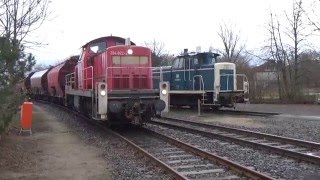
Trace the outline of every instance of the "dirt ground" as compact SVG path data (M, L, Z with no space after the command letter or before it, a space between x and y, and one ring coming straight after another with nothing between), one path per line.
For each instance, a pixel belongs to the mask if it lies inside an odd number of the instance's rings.
M320 120L320 105L315 105L293 104L236 104L236 110L244 111L263 112L269 112L278 113L280 114L274 117L276 119L281 119L285 118L296 119L294 118L300 119ZM186 109L171 109L170 112L164 115L165 116L176 118L180 118L189 120L193 120L207 122L215 122L228 125L242 126L250 128L265 128L266 124L261 121L256 121L256 117L252 116L238 116L218 113L208 112L202 111L201 116L198 116L196 110ZM226 109L230 110L230 108L222 108Z
M236 110L250 111L263 112L270 112L277 113L294 115L309 116L320 116L320 105L314 104L244 104L238 103L240 104L236 104Z
M111 179L109 177L111 169L103 158L103 155L101 151L95 147L87 145L83 142L64 124L51 115L42 108L40 106L34 105L33 116L33 134L30 136L28 132L24 132L20 137L19 133L20 127L19 121L20 115L17 114L9 130L9 132L2 136L2 140L0 142L0 179L85 179Z
M204 113L203 111L199 117L196 112L191 110L180 110L174 109L176 110L172 110L170 113L163 115L166 116L181 119L192 120L206 122L216 122L229 125L233 125L249 127L256 128L262 128L266 125L262 123L254 120L252 117L236 116L219 114L209 113Z

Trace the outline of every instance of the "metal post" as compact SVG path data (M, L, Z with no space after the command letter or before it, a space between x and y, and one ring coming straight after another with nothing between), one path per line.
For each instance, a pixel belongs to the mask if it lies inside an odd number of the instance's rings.
M198 99L198 116L201 116L201 101L202 100Z
M160 68L160 82L164 81L163 80L163 75L162 72L163 74L162 69L162 65Z

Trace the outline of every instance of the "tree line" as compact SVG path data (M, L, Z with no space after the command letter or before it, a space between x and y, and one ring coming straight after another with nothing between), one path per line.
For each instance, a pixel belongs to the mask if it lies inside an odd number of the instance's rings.
M306 89L317 88L320 94L320 54L319 47L314 47L310 41L314 37L319 36L320 28L320 12L315 10L320 7L320 1L316 0L306 5L303 0L292 0L292 4L288 4L289 10L283 10L283 13L277 14L270 9L268 22L265 22L265 30L266 38L262 47L256 47L260 50L250 50L246 48L246 43L242 40L240 32L235 25L228 23L221 23L220 27L216 33L220 39L221 49L216 49L221 55L220 62L231 62L237 64L237 73L246 73L250 80L251 99L257 99L262 95L258 93L269 84L264 84L264 86L257 87L256 84L262 83L255 78L257 69L253 65L257 64L255 61L272 65L271 69L276 79L277 99L288 101L298 101L304 98ZM163 61L164 63L155 62L156 65L167 64L172 60L167 52L163 50L163 44L154 41L148 44L157 60Z
M15 91L15 84L16 84L25 77L25 73L31 70L36 62L33 55L25 52L25 48L39 44L36 42L28 41L28 35L32 33L39 28L49 15L48 9L50 1L48 0L0 0L0 102L0 133L6 126L11 119L21 101L21 97Z

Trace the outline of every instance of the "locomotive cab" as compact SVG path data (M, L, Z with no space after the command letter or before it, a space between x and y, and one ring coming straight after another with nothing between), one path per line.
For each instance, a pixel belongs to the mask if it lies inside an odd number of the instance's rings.
M168 103L168 98L160 95L160 90L153 90L153 79L151 65L151 52L149 48L137 46L129 40L118 37L110 36L94 40L82 46L82 52L74 72L66 76L67 82L67 103L79 111L83 111L94 119L107 121L113 124L124 124L128 123L141 124L151 119L155 113L165 110Z
M159 89L153 90L153 82L151 54L150 49L144 47L134 46L125 46L116 46L108 48L106 52L107 65L106 72L106 80L108 87L109 102L108 104L110 113L115 114L117 113L118 119L126 119L132 121L135 125L143 121L148 121L157 110L159 112L165 109L166 105L165 101L159 95L160 93Z

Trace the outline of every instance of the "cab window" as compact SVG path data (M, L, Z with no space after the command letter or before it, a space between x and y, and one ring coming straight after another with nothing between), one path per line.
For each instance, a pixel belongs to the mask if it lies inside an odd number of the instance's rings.
M203 59L203 65L213 65L215 62L215 56L214 58L213 54L204 54Z
M93 53L97 53L105 51L107 44L106 46L106 42L99 42L97 43L91 44L89 47L90 51L88 52Z
M195 57L191 60L192 62L192 66L198 66L199 62L197 57Z
M185 64L183 63L185 63L184 58L180 57L181 58L178 58L174 60L172 65L173 69L183 69Z
M184 58L179 58L179 67L177 68L182 69L184 68L184 63L185 65L184 60Z
M179 59L178 58L174 60L172 66L174 69L178 69L179 65Z

